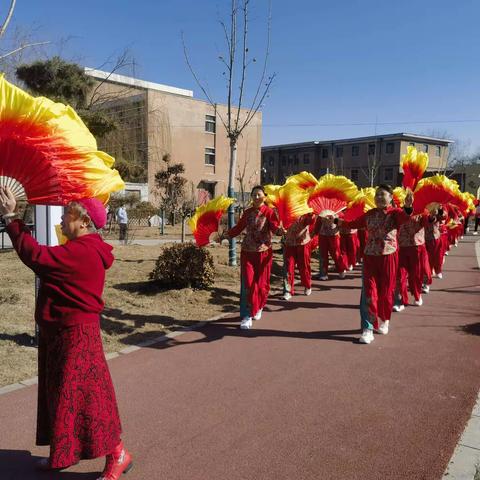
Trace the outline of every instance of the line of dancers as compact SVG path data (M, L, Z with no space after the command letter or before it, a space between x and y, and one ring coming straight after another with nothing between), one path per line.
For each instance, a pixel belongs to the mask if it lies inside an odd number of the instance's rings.
M286 230L282 225L275 210L266 204L267 196L263 186L255 186L252 191L252 206L245 210L237 225L221 234L220 239L232 238L244 233L241 249L241 288L240 301L241 329L251 329L254 321L260 320L269 295L272 258L272 235L282 236L284 263L284 288L283 299L288 302L295 293L295 268L299 271L303 293L308 296L312 293L311 253L318 247L320 256L320 280L325 281L329 279L329 262L331 258L340 279L345 278L345 271L350 271L357 265L362 264L362 290L360 306L362 333L358 341L369 345L374 339L374 333L388 334L392 311L401 312L409 303L408 292L412 294L415 306L419 307L423 304L422 293L428 293L433 278L443 278L442 265L450 247L458 244L459 237L463 235L464 219L458 209L452 206L437 209L417 215L413 214L413 193L409 189L404 200L403 208L393 207L393 187L384 184L377 187L375 193L375 207L351 222L334 215L320 216L310 212L300 216Z

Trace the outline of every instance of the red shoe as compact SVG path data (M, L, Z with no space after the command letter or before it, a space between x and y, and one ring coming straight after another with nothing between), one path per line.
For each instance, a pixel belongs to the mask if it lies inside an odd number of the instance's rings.
M130 453L124 448L123 442L121 442L115 449L112 453L106 456L106 464L101 476L96 480L118 480L123 473L127 473L133 466L132 457Z

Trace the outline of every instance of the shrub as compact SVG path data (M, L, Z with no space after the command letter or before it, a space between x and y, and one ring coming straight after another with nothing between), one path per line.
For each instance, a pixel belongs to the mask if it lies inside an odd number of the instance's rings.
M182 288L191 287L201 289L205 289L214 284L215 270L213 257L207 249L198 247L191 243L177 244L164 248L161 254L157 259L154 270L150 273L150 279L155 281L161 286L169 288Z

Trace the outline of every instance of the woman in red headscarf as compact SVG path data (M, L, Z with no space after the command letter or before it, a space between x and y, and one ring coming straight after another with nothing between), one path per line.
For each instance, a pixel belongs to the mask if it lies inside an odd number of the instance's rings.
M121 427L113 385L105 358L100 333L100 314L104 306L102 296L105 280L105 272L113 263L112 248L95 232L106 224L106 211L101 202L95 199L85 199L69 203L62 218L62 232L69 241L64 245L51 247L39 245L23 222L15 219L16 199L8 188L0 187L0 214L4 219L13 245L23 263L33 270L40 280L35 316L39 329L38 362L38 403L36 444L50 446L50 456L40 460L37 467L42 470L64 469L82 460L106 456L106 464L100 480L116 480L133 465L131 455L124 447L120 437Z

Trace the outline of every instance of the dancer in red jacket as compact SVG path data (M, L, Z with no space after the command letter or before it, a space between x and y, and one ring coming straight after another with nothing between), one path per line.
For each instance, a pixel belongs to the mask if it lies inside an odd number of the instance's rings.
M344 259L344 262L347 266L349 271L352 271L354 267L357 263L357 253L359 246L359 242L357 234L358 230L356 229L350 229L343 226L339 228L340 232L340 245L341 253Z
M397 267L397 229L411 217L408 216L412 213L413 193L409 191L405 199L405 209L391 208L393 191L389 185L380 185L377 189L375 195L376 208L370 210L354 221L346 222L341 219L335 219L336 224L349 228L367 228L367 243L365 249L363 272L363 288L368 311L368 321L362 314L362 334L359 342L369 344L374 340L373 330L381 334L387 334L389 330L389 321L392 313Z
M399 254L398 289L397 302L393 310L398 312L403 310L408 303L408 289L414 297L414 305L419 307L423 304L422 295L422 288L425 277L431 282L431 272L428 263L428 255L425 246L425 227L429 224L430 220L428 213L423 214L410 217L409 220L401 225L398 232Z
M337 271L341 279L345 278L345 272L347 268L344 257L341 253L340 244L340 237L338 225L333 224L326 218L319 216L316 221L313 233L319 235L319 249L322 262L322 270L320 273L320 280L328 280L328 275L329 255L332 257Z
M106 244L95 231L105 225L106 213L102 203L95 199L84 199L69 204L62 218L62 232L69 239L65 245L52 247L39 245L23 222L15 219L16 199L8 188L0 187L0 214L4 219L13 245L23 263L33 270L40 280L40 285L35 312L35 319L39 327L38 365L38 383L37 445L50 445L50 456L40 460L37 467L43 470L64 469L82 460L106 456L106 464L101 479L116 480L132 467L132 458L120 439L121 427L114 390L101 343L99 316L104 306L102 298L106 271L113 262L112 247Z
M294 288L295 266L297 266L300 274L301 282L304 287L304 291L305 295L311 295L311 266L310 262L311 256L311 245L310 228L315 220L315 215L312 213L303 215L296 220L287 230L284 243L285 252L284 253L286 273L287 274L286 291L283 298L288 301L294 293Z
M241 321L240 328L249 330L252 326L252 319L260 320L263 309L267 301L270 288L270 278L272 259L272 247L271 243L272 233L282 234L286 231L280 226L279 220L275 212L265 204L266 195L262 186L255 186L251 192L253 206L245 210L238 223L232 228L224 233L221 238L232 238L238 236L245 230L245 235L242 242L241 253L241 280L240 309Z
M425 233L426 247L428 255L430 267L433 275L440 279L444 277L442 273L444 254L443 242L441 236L441 223L445 220L442 208L432 212L433 217L433 221L429 222L425 228Z

